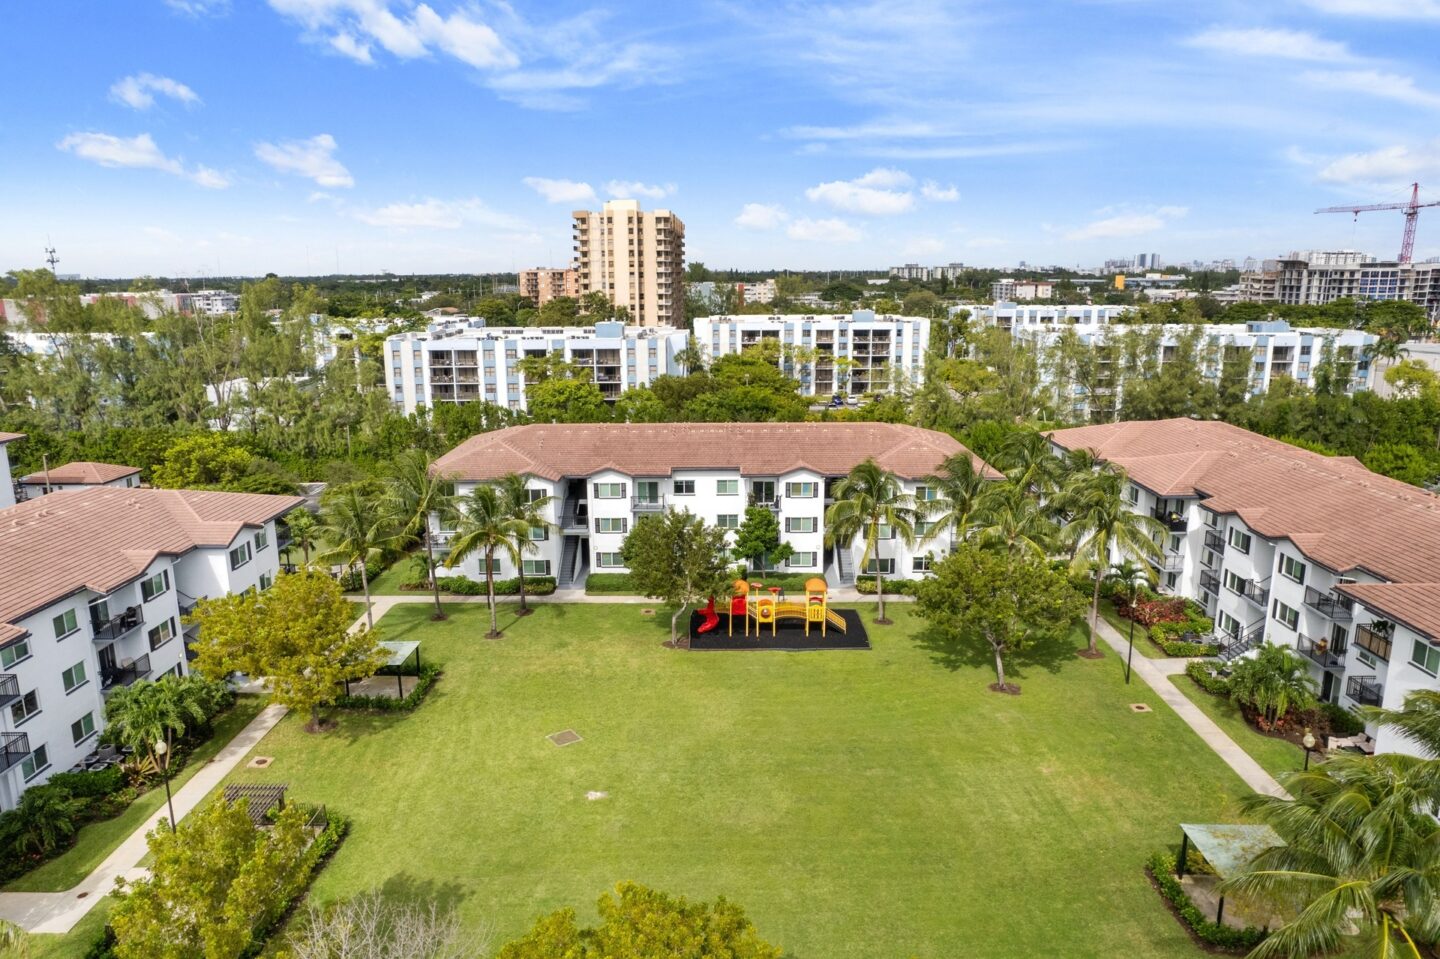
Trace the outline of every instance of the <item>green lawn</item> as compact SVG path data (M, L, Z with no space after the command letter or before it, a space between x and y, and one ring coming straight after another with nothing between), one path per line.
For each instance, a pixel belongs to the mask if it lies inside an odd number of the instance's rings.
M1132 621L1121 617L1110 599L1102 597L1100 604L1101 616L1124 638L1128 638ZM1166 653L1149 640L1146 628L1136 624L1134 635L1134 647L1136 652L1147 658L1157 659L1166 657Z
M66 935L37 934L30 936L27 943L29 951L23 959L84 959L90 946L102 934L114 900L108 896L93 907L89 913Z
M635 605L542 606L522 621L502 607L505 640L486 642L484 606L450 605L451 620L433 625L425 605L399 607L384 618L388 639L422 639L427 660L444 663L447 673L423 708L409 716L345 714L334 733L307 735L296 717L287 718L260 747L277 761L270 770L237 770L234 780L287 781L296 800L323 803L354 818L354 830L313 888L323 900L379 887L394 895L420 895L454 905L471 928L490 927L500 940L520 934L537 914L570 904L592 918L594 898L618 880L633 879L693 897L729 896L746 906L763 934L799 959L846 957L1124 956L1192 957L1197 950L1148 885L1140 866L1150 851L1176 842L1176 822L1232 820L1240 781L1146 688L1123 688L1117 657L1091 662L1074 658L1082 634L1013 665L1021 697L990 694L989 655L935 647L908 606L894 604L895 627L871 629L875 650L800 654L676 652L662 648L666 618L644 619ZM543 737L571 727L584 741L558 749ZM1157 711L1135 715L1127 705L1142 700Z
M153 789L142 795L118 817L85 826L78 834L76 844L63 854L6 885L3 890L13 892L54 892L70 890L81 881L150 816L165 804L164 787ZM234 707L216 720L214 736L195 750L186 766L172 779L172 789L178 789L255 717L264 705L266 698L258 696L239 696Z
M1302 747L1281 739L1262 734L1244 720L1239 706L1230 700L1206 692L1185 675L1170 677L1180 690L1200 708L1258 763L1273 775L1302 769L1305 752Z

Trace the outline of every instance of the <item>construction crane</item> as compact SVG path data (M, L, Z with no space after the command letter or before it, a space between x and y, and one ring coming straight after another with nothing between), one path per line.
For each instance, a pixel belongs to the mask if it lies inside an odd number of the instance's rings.
M1397 262L1403 264L1411 262L1419 211L1423 208L1440 206L1440 201L1419 203L1419 187L1418 182L1412 184L1412 194L1409 202L1401 203L1337 206L1319 209L1314 213L1351 213L1357 218L1361 212L1400 210L1405 213L1405 224L1401 249Z

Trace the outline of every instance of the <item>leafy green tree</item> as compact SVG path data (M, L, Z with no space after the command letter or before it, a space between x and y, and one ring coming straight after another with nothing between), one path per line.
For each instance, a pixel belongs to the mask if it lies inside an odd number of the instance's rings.
M978 645L992 654L997 678L992 690L1006 692L1016 691L1006 680L1005 658L1044 640L1063 638L1083 613L1084 605L1064 576L1054 571L1044 561L1023 554L1011 555L961 543L952 553L933 566L931 573L916 586L917 607L921 615L949 641L959 646Z
M1407 443L1379 443L1367 450L1362 458L1364 465L1373 471L1413 485L1425 486L1440 472L1440 463L1436 456Z
M729 572L726 561L727 542L725 530L707 526L702 519L686 511L670 509L663 514L640 517L622 544L621 554L636 588L644 595L661 601L676 608L671 620L671 643L679 642L678 623L686 609L723 590L727 586Z
M47 784L32 787L22 794L16 808L0 818L0 840L9 852L18 857L37 854L48 854L73 837L79 826L79 820L84 804L61 787Z
M175 489L189 489L232 485L244 479L252 471L255 458L250 451L238 445L222 434L210 433L199 433L179 439L166 451L164 460L151 471L151 484L157 487Z
M939 296L929 290L916 290L906 295L903 301L902 311L905 316L916 316L932 318L943 312L944 308Z
M194 686L184 686L168 677L156 682L141 681L115 690L105 704L106 725L109 734L123 744L148 757L158 770L166 765L176 738L185 734L187 730L208 721L209 716L204 705L191 692ZM157 752L156 744L163 741L166 747L164 758Z
M264 594L251 592L201 601L188 620L200 626L200 635L192 647L197 655L193 665L203 676L218 680L237 672L268 679L273 701L305 714L310 732L322 729L320 707L334 701L342 684L372 676L387 658L372 627L349 628L354 614L336 582L321 573L281 574Z
M339 563L348 568L359 568L366 607L367 625L373 630L374 624L367 565L371 560L380 558L395 541L394 515L386 509L380 496L363 484L353 483L331 490L322 502L320 534L331 546L317 558L322 563Z
M502 477L498 483L506 516L516 525L515 551L520 560L517 564L519 584L519 602L518 615L523 616L530 614L526 601L525 580L523 557L526 552L537 552L535 535L546 536L557 527L545 517L545 510L553 500L553 496L536 491L539 495L533 495L524 476L512 472ZM518 532L521 525L525 527L523 535Z
M728 959L780 959L782 951L762 940L741 907L721 897L715 903L693 902L626 881L617 885L614 895L602 896L598 904L599 926L579 928L574 910L567 908L540 918L527 935L504 945L497 959Z
M744 519L737 531L732 553L747 560L753 568L766 565L767 560L772 564L782 563L793 554L793 547L781 539L781 529L776 513L764 506L752 506L747 508Z
M888 624L885 614L883 581L878 554L882 527L888 530L890 537L899 539L909 547L915 544L914 522L917 516L914 497L904 492L898 477L879 467L873 459L868 459L856 466L834 486L834 501L825 514L826 544L836 549L849 549L857 537L863 537L861 570L868 568L871 558L876 559L877 623Z
M453 569L472 554L480 552L487 586L487 596L491 625L487 638L500 638L494 590L494 566L497 553L502 553L518 568L521 562L521 555L515 544L523 539L528 540L531 524L512 518L500 488L492 484L479 484L460 500L460 520L445 565Z
M1418 360L1408 358L1400 360L1386 369L1383 375L1385 380L1394 390L1397 396L1404 398L1422 397L1433 404L1440 405L1440 376L1426 364Z
M1266 723L1273 725L1280 723L1291 709L1309 710L1317 704L1317 684L1310 674L1304 660L1286 648L1273 643L1264 643L1253 657L1244 657L1233 664L1229 685L1231 698L1255 709Z
M578 423L595 423L611 421L612 412L598 386L586 379L562 377L551 377L540 382L528 383L526 389L528 411L535 422Z
M579 317L579 302L576 298L565 296L552 298L539 308L537 319L538 325L547 326L575 326Z
M121 884L109 923L116 936L114 954L119 959L236 959L251 952L256 935L279 919L290 902L302 891L315 855L303 807L290 803L265 830L252 823L244 801L231 804L217 799L183 819L175 832L161 828L149 833L150 877Z
M400 456L391 466L385 487L383 509L389 516L388 525L398 531L397 539L404 544L418 542L425 548L427 563L427 577L432 589L435 610L432 618L437 621L447 618L440 600L431 522L437 522L442 528L458 519L453 476L437 473L434 467L434 459L422 450L410 450Z

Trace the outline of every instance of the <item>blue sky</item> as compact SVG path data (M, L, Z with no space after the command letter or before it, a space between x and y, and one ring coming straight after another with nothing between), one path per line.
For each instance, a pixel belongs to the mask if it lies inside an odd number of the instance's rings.
M482 0L52 0L7 4L0 81L8 107L0 117L0 269L40 265L47 239L59 249L60 271L90 275L505 270L569 260L569 212L618 194L674 210L687 224L689 259L742 268L882 267L903 261L1086 264L1152 250L1169 259L1271 256L1293 249L1353 247L1392 257L1399 245L1401 215L1312 216L1316 206L1400 199L1415 178L1430 200L1440 197L1440 0L1102 0L982 2L695 0L686 3L486 2ZM1440 255L1440 209L1422 215L1417 257Z

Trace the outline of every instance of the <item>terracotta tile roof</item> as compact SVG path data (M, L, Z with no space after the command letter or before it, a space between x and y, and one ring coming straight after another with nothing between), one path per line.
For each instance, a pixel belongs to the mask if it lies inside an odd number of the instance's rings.
M900 477L915 479L933 473L948 456L969 451L947 434L905 425L877 423L757 423L735 424L673 423L665 424L531 424L475 435L436 461L435 469L469 481L487 481L514 472L554 480L564 477L584 477L609 468L633 476L664 476L683 469L738 469L743 475L774 476L804 468L826 476L840 476L868 457ZM986 475L997 479L1001 475L973 455L969 454Z
M4 432L0 432L0 445L26 438L26 434Z
M1440 498L1416 487L1370 472L1351 457L1327 457L1220 422L1175 419L1108 424L1055 431L1047 435L1065 449L1088 448L1123 467L1134 481L1162 496L1200 496L1214 512L1239 515L1251 528L1270 538L1288 538L1308 557L1341 574L1360 569L1394 582L1431 582L1440 566Z
M20 478L19 483L30 485L43 485L47 482L57 485L99 485L140 473L140 469L123 465L83 461L75 461L49 470L48 474L44 471L33 473Z
M11 624L51 603L85 588L105 594L136 577L160 554L180 555L198 547L226 547L245 526L257 527L303 503L300 497L242 493L107 487L58 492L0 511L0 624Z
M1374 611L1396 620L1433 639L1440 640L1440 582L1422 583L1346 584L1336 587L1342 592L1353 597Z

